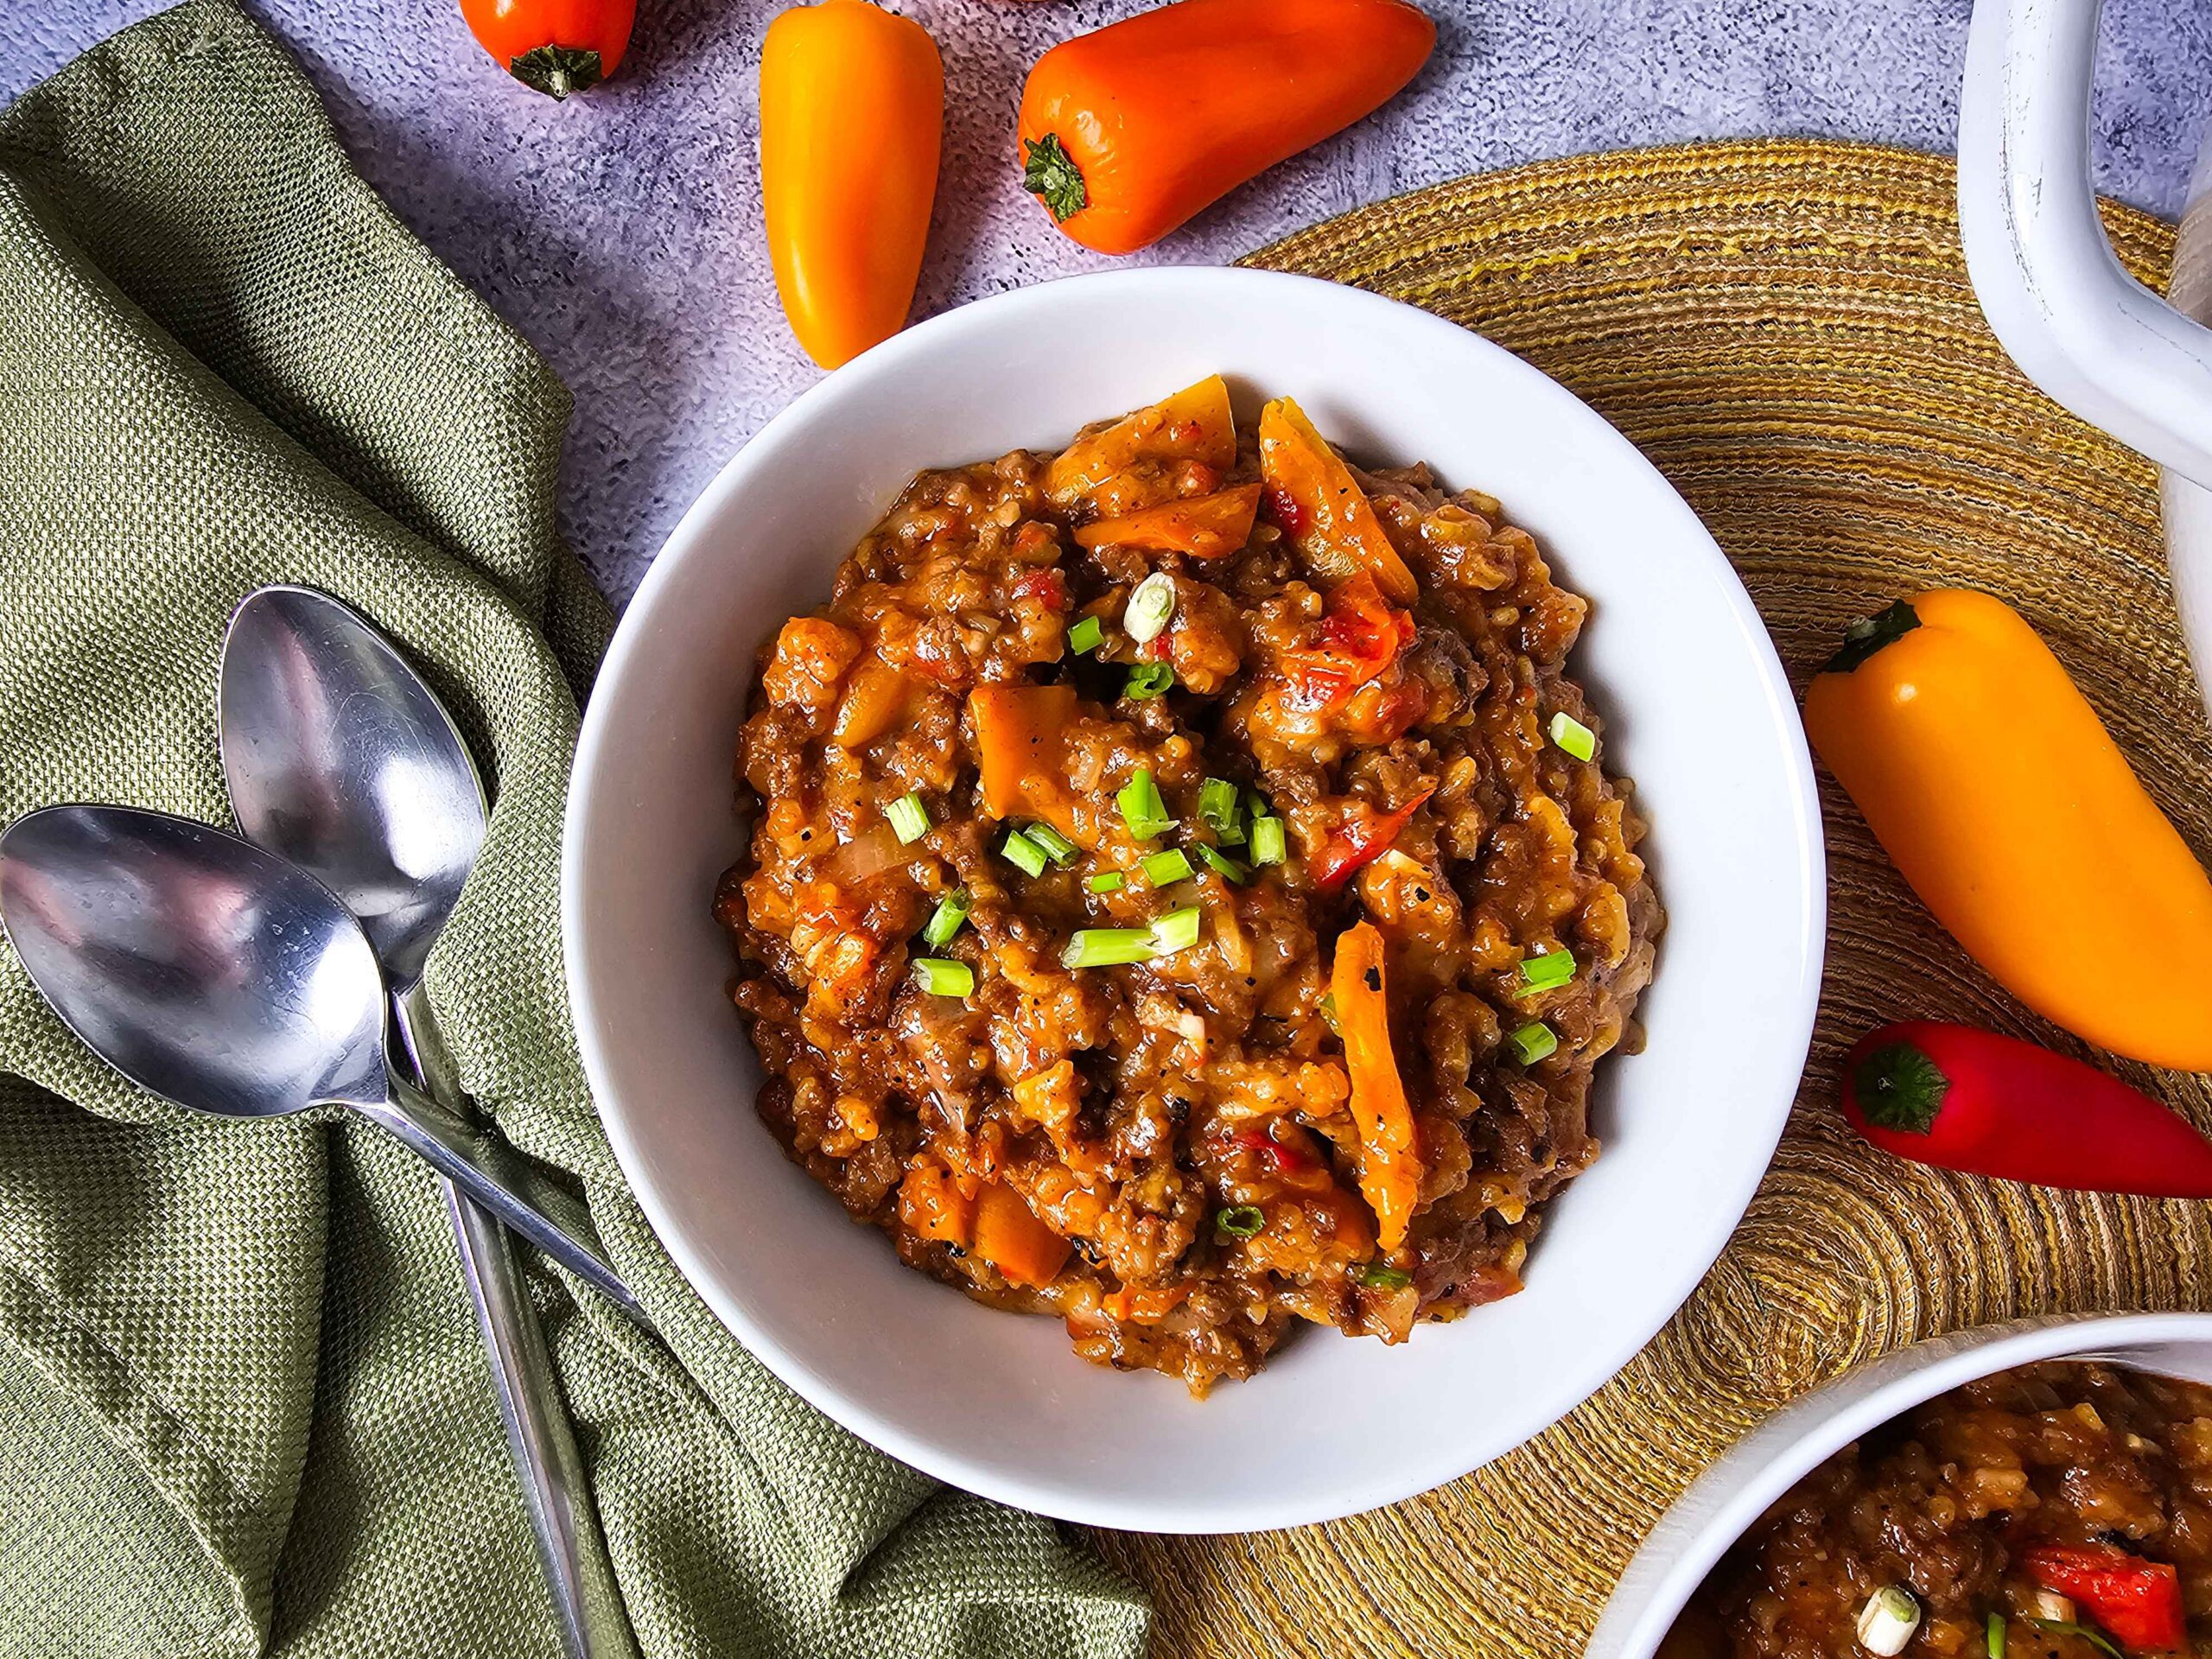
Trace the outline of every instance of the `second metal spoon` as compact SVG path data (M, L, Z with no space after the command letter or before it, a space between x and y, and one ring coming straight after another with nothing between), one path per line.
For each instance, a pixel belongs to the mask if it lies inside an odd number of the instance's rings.
M221 670L221 744L227 788L245 834L315 874L359 916L385 969L397 1032L429 1094L457 1109L461 1091L422 982L430 949L456 904L489 826L482 780L451 716L395 646L353 610L318 591L277 586L251 594L232 617ZM465 1276L485 1338L497 1395L569 1659L629 1659L635 1652L550 1357L505 1229L448 1183L446 1192Z

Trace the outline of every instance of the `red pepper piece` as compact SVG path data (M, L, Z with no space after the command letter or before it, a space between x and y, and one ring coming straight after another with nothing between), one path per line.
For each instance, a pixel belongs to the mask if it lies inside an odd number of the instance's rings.
M1027 574L1014 584L1013 592L1019 597L1036 599L1048 609L1058 611L1065 608L1066 595L1064 574L1057 568L1047 568Z
M2092 1066L2023 1041L1964 1026L1916 1020L1872 1032L1854 1047L1845 1066L1842 1105L1848 1122L1872 1144L1901 1157L1935 1166L2062 1188L2172 1198L2212 1198L2212 1143L2176 1112Z
M2069 1546L2046 1544L2025 1551L2019 1564L2035 1583L2075 1599L2116 1642L2133 1652L2164 1652L2184 1649L2189 1637L2177 1568L2171 1564L2148 1560L2113 1545Z
M1338 889L1357 870L1372 861L1392 845L1411 817L1433 792L1433 788L1421 792L1403 805L1389 813L1343 826L1331 832L1310 868L1318 886L1325 892Z
M1363 570L1339 584L1326 596L1325 613L1315 628L1315 642L1285 653L1287 675L1304 706L1317 709L1338 708L1361 687L1385 673L1415 638L1416 630L1411 613L1389 604L1371 573Z
M1233 1143L1241 1148L1262 1156L1274 1171L1296 1173L1319 1167L1318 1161L1300 1149L1279 1140L1267 1128L1255 1126L1238 1130L1231 1138Z

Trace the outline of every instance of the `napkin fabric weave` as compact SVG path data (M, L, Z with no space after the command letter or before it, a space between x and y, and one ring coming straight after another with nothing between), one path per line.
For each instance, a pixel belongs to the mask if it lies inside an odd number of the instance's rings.
M229 823L218 760L213 690L225 621L244 594L269 582L317 586L355 605L399 639L464 722L496 796L483 860L431 964L431 990L470 1093L513 1145L579 1184L616 1263L653 1313L674 1357L539 1262L531 1269L632 1619L647 1656L1121 1656L1143 1647L1148 1616L1137 1596L1046 1522L938 1488L817 1415L734 1344L680 1280L627 1192L592 1109L565 1017L556 902L559 826L578 710L608 628L605 610L555 533L552 502L568 395L532 352L413 240L351 169L297 67L227 0L189 0L100 46L0 116L0 821L61 800L118 801ZM556 1643L439 1192L427 1171L373 1129L321 1115L252 1125L203 1122L132 1089L65 1033L0 947L0 1656L543 1656ZM732 1134L753 1133L745 1102L732 1103Z

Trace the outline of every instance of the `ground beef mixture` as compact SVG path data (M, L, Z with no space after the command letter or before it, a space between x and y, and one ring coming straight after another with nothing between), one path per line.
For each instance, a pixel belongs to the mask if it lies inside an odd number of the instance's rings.
M2212 1388L2092 1363L2053 1362L1999 1374L1936 1398L1825 1462L1774 1506L1717 1567L1662 1650L1662 1659L1831 1659L1888 1650L1912 1659L2107 1659L2120 1654L2212 1650ZM1860 1634L1868 1600L1887 1589L1905 1592L1902 1619Z
M1564 668L1586 611L1488 496L1445 493L1421 467L1368 474L1348 467L1287 400L1240 434L1218 378L1080 435L1069 449L922 474L838 569L826 608L786 623L763 653L736 763L752 841L715 899L740 956L734 997L767 1073L758 1108L793 1157L914 1266L999 1307L1058 1314L1086 1358L1180 1376L1194 1392L1255 1370L1298 1318L1389 1340L1514 1292L1542 1205L1597 1155L1586 1116L1592 1066L1623 1041L1652 965L1659 910L1635 849L1642 830L1595 757L1599 721Z

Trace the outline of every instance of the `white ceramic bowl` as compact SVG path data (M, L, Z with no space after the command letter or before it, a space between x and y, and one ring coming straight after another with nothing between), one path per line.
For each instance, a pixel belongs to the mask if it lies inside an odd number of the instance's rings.
M1684 502L1611 427L1548 378L1473 334L1412 308L1313 279L1215 268L1091 276L1003 295L926 321L861 357L796 401L729 463L673 532L627 611L588 705L569 801L563 881L569 982L585 1063L617 1154L671 1255L731 1332L798 1391L864 1439L950 1484L1068 1520L1140 1530L1232 1531L1321 1521L1402 1498L1447 1481L1529 1439L1603 1384L1684 1300L1739 1217L1777 1141L1808 1045L1824 935L1822 855L1809 763L1789 688L1764 630L1730 567ZM783 1155L753 1112L759 1071L724 993L733 958L708 909L717 876L741 850L730 776L754 649L787 616L824 602L835 565L918 469L1062 443L1082 424L1154 399L1217 370L1228 373L1248 415L1262 395L1294 395L1324 431L1367 458L1432 461L1449 484L1492 491L1596 607L1577 664L1607 722L1607 761L1635 778L1669 928L1643 1012L1648 1052L1605 1064L1595 1115L1606 1150L1555 1206L1531 1255L1525 1293L1395 1347L1302 1331L1258 1377L1194 1402L1175 1381L1096 1369L1073 1357L1058 1323L990 1312L909 1270Z
M1802 1476L1853 1440L1939 1394L1982 1376L2037 1361L2062 1358L2109 1358L2146 1370L2212 1383L2212 1313L2173 1313L2098 1317L2050 1316L1988 1326L1928 1339L1854 1369L1778 1411L1710 1465L1657 1522L1626 1568L1586 1649L1586 1659L1650 1659L1688 1600L1721 1555L1763 1512Z

